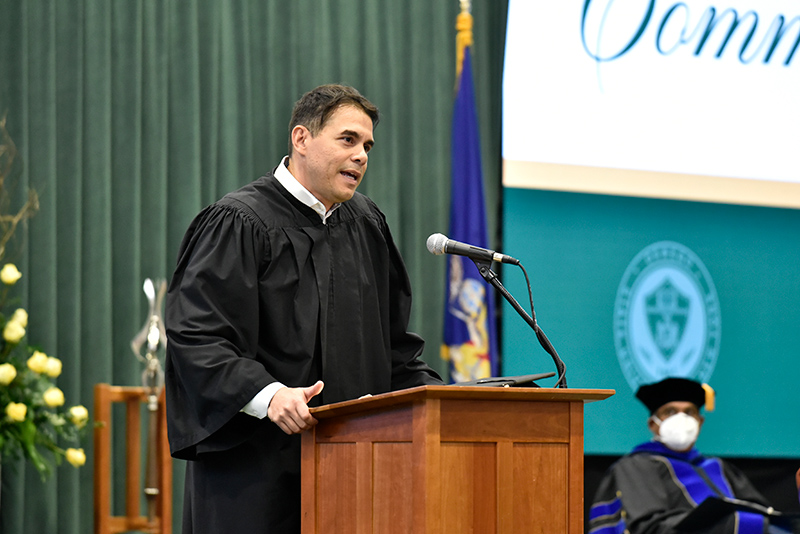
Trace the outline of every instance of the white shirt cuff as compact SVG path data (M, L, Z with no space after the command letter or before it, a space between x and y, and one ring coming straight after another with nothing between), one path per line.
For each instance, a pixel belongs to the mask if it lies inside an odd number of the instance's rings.
M272 382L255 395L253 399L246 404L240 411L257 418L262 419L267 416L269 405L273 397L278 390L286 386L279 382Z

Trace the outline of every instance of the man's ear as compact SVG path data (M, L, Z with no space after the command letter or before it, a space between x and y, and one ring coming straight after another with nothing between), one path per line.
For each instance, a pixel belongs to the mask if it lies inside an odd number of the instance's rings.
M652 414L648 419L648 427L651 432L655 435L658 435L659 431L659 425L655 422L654 417Z
M294 152L304 155L306 150L306 144L308 139L312 137L310 131L304 125L296 125L291 132L291 138Z

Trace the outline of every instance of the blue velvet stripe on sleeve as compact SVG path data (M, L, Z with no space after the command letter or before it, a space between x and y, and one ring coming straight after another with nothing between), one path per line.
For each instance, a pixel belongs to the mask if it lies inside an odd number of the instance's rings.
M590 522L595 523L600 522L600 526L591 530L590 534L623 534L627 528L625 520L621 516L622 506L621 499L617 498L611 501L597 503L592 506L590 512Z
M590 520L599 519L600 517L618 515L620 513L622 506L621 500L618 498L612 501L596 503L591 507L590 514Z

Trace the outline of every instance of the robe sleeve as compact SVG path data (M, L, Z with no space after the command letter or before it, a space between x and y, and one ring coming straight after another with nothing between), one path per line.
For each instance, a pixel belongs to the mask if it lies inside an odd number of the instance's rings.
M656 469L656 465L650 462L640 462L636 456L622 458L610 468L599 485L590 513L590 533L605 534L627 531L633 534L646 533L675 533L674 526L681 521L688 511L670 510L667 504L670 500L668 489L664 483L663 474Z
M225 450L247 439L259 420L240 413L240 409L261 389L275 380L255 358L259 333L258 274L265 268L262 264L269 256L267 236L254 217L228 206L213 205L199 214L188 230L181 246L178 262L167 296L165 320L168 338L165 379L169 438L172 455L178 458L195 459L200 443L204 451Z

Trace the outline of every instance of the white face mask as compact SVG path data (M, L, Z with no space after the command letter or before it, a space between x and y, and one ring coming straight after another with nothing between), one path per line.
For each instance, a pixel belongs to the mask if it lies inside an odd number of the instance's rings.
M659 434L654 438L672 450L680 452L688 450L696 441L699 433L699 422L693 417L681 412L679 412L661 421L655 416L652 417L659 425Z

